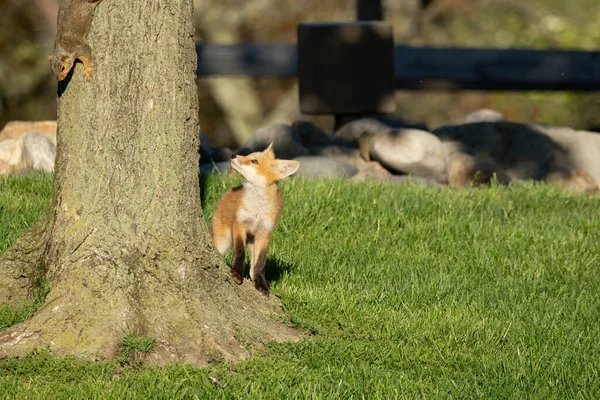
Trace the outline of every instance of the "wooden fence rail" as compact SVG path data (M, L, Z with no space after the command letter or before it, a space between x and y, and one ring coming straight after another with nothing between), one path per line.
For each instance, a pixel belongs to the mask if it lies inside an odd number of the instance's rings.
M545 90L596 91L600 90L600 51L532 50L500 49L444 48L398 46L395 49L395 88L400 89L453 89L518 91L531 90ZM197 46L198 58L198 76L219 75L239 75L269 77L293 77L298 75L298 63L297 46L293 44L243 44L229 45L201 44Z

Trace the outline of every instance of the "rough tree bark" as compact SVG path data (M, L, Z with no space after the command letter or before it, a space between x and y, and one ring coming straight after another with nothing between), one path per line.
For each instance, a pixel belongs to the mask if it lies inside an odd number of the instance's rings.
M94 68L91 81L84 82L82 64L77 64L72 75L59 85L58 116L58 140L53 199L49 210L31 230L0 258L0 302L16 303L25 298L38 278L45 277L52 285L45 304L31 319L0 333L0 357L21 356L37 348L47 347L56 354L110 359L117 354L119 340L127 333L144 334L157 339L157 349L149 358L158 363L181 362L203 365L218 350L227 358L235 360L248 354L262 342L299 339L300 334L272 318L278 307L276 300L265 300L249 285L236 286L229 277L229 270L212 245L202 214L198 176L198 104L195 82L196 56L194 47L193 0L105 0L97 7L93 25L88 39L93 50Z

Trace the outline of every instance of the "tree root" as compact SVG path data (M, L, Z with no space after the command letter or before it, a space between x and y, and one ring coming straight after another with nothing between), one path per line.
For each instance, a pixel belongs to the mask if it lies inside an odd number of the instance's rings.
M267 342L300 340L303 336L300 332L274 319L273 315L280 309L278 299L265 300L249 283L241 286L235 285L223 270L207 272L198 267L188 281L178 282L163 282L149 275L140 279L130 276L114 276L114 268L94 267L92 274L89 267L69 271L68 276L55 282L44 306L30 319L0 333L0 358L22 357L38 349L47 349L59 357L70 355L93 360L111 360L120 354L120 344L123 337L132 333L145 335L156 340L155 350L147 356L149 362L161 365L178 362L204 366L216 358L234 362L248 356Z
M50 230L50 212L46 212L31 229L24 234L20 239L0 257L0 304L8 303L13 304L17 304L27 299L31 295L36 283L45 275L44 256L45 256L48 233Z

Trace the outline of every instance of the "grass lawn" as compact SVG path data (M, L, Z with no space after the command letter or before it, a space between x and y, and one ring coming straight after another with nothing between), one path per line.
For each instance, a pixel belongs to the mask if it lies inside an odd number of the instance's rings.
M314 335L310 341L268 345L258 354L236 365L222 364L200 369L187 366L160 368L142 367L124 362L88 363L71 359L59 360L42 351L22 360L0 360L0 397L28 399L78 398L85 399L132 398L151 399L226 398L318 399L470 398L600 399L600 197L568 194L546 186L529 185L467 190L432 189L415 185L401 186L292 179L282 182L286 207L269 249L268 268L273 293L281 297L289 322ZM0 254L28 227L32 225L49 204L52 187L50 176L0 179ZM213 177L203 183L205 216L208 221L222 192L235 182ZM5 307L0 310L0 328L25 317Z

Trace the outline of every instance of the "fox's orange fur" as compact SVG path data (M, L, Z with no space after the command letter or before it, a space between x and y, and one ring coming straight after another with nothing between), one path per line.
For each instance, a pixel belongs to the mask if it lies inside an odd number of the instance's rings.
M278 181L294 173L299 167L299 161L275 159L271 144L265 151L253 153L247 156L232 155L231 168L241 175L244 180L244 184L226 192L219 202L212 218L211 231L212 238L219 252L223 255L233 243L233 257L232 276L236 283L241 284L243 280L246 246L250 254L250 277L253 281L256 288L267 297L269 293L269 286L266 280L265 273L266 256L270 237L276 225L282 209L282 197L278 185Z

